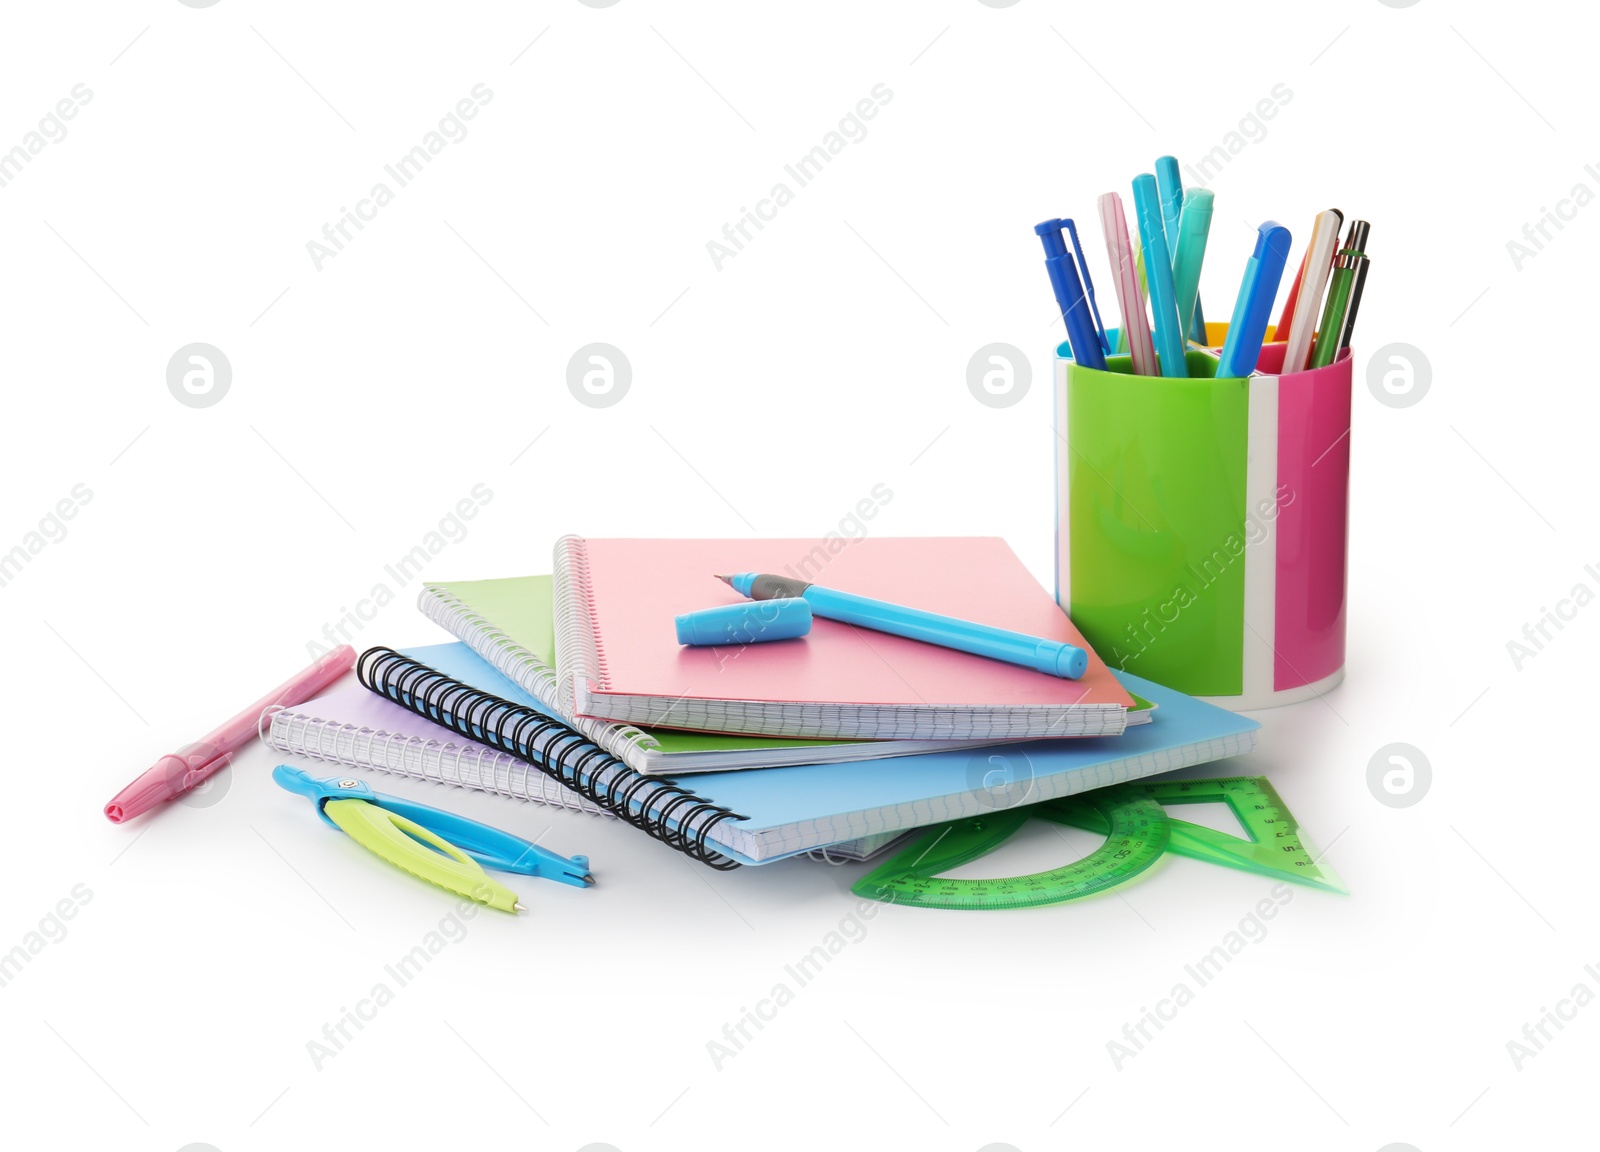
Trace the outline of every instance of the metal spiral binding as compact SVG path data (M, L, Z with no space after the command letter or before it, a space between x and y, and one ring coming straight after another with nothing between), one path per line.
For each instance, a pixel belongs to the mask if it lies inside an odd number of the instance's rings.
M556 673L528 650L440 585L424 585L418 597L418 607L424 614L471 647L510 679L543 701L552 702L556 683Z
M690 857L721 871L739 867L739 863L708 846L708 836L722 821L746 819L672 782L643 776L566 724L526 706L511 702L460 682L386 647L368 649L356 663L362 685L407 709L465 737L518 758L589 799L608 812Z
M510 679L554 710L562 710L562 698L555 670L439 585L426 585L419 595L418 606L425 615L465 643ZM577 717L568 722L593 741L620 756L622 744L647 750L659 748L659 741L635 726Z
M561 712L572 716L576 713L575 679L582 676L586 683L603 686L609 683L605 656L593 627L593 597L590 572L584 539L573 534L561 538L555 546L553 588L554 627L557 638L557 650L564 657L558 670Z
M510 754L468 742L446 744L436 740L324 719L271 706L262 714L260 735L269 746L288 754L309 756L349 767L371 769L447 785L461 787L610 818L614 815Z

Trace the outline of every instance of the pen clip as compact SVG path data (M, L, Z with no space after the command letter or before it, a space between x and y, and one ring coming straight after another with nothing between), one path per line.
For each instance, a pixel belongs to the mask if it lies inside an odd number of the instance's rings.
M1092 279L1084 251L1073 218L1063 218L1062 222L1070 235L1074 256L1095 323L1096 331L1104 353L1109 355L1112 351L1107 329L1102 320L1099 312Z

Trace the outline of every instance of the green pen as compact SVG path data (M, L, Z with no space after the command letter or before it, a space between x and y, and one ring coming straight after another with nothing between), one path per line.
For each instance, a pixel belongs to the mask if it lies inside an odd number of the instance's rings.
M1370 228L1368 221L1356 220L1351 223L1345 247L1337 254L1326 301L1309 365L1313 369L1330 365L1341 348L1346 325L1346 317L1352 301L1352 288L1368 261L1364 252Z

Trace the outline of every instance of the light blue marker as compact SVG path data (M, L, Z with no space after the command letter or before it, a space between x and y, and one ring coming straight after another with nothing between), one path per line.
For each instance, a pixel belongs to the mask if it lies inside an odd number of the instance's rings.
M740 594L755 600L802 598L816 616L1010 663L1062 678L1079 679L1088 668L1087 652L1067 643L1005 630L842 592L782 576L746 573L717 576Z
M1145 172L1133 178L1133 190L1153 319L1153 335L1162 375L1169 378L1187 378L1185 331L1179 320L1170 253L1166 242L1156 179Z
M1160 201L1164 232L1170 254L1176 259L1184 195L1178 163L1173 156L1163 156L1156 159L1154 166L1156 183Z

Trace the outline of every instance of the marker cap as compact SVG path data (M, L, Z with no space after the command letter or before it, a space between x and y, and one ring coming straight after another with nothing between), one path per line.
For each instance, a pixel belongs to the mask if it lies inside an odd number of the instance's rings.
M739 645L801 637L810 631L813 617L811 606L804 598L794 597L742 602L679 615L674 618L679 644L694 646Z

